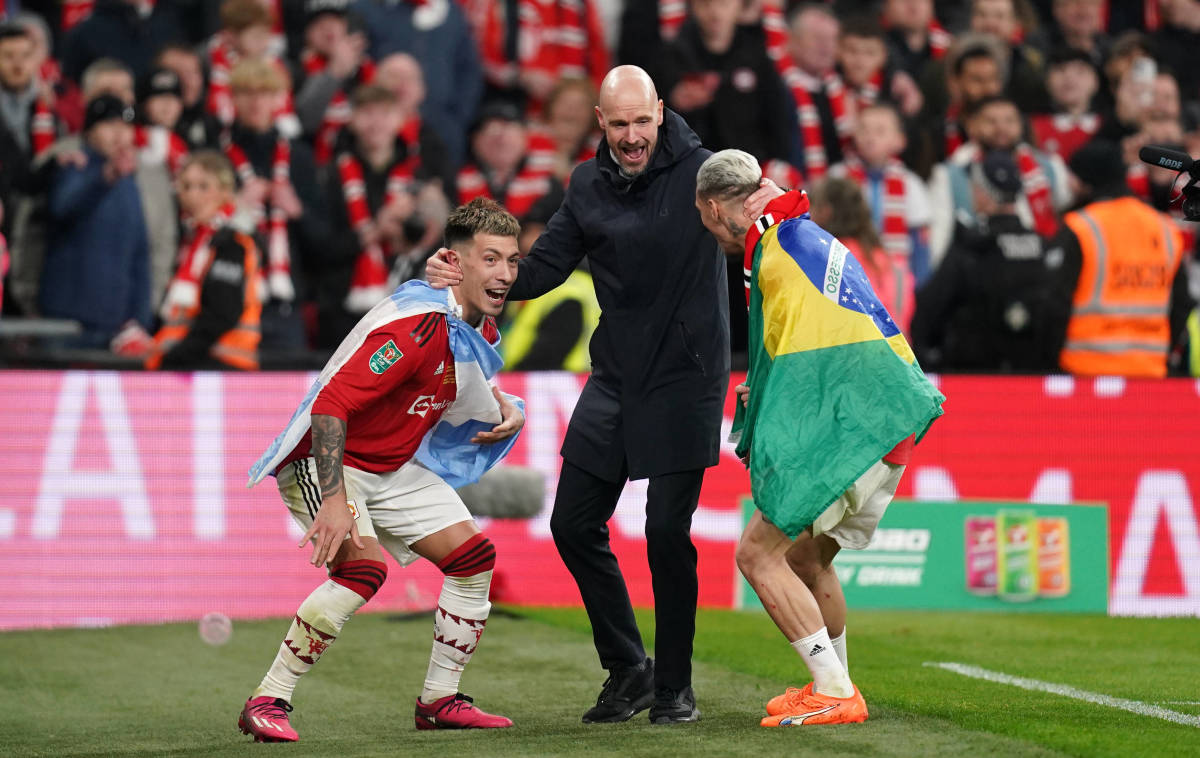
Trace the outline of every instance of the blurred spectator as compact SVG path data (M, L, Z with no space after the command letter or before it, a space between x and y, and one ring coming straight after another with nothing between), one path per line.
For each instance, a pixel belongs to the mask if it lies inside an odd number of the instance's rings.
M65 37L61 46L61 58L64 75L78 82L87 66L99 58L114 58L126 64L136 77L143 75L149 70L153 57L160 48L169 43L183 41L185 37L176 9L171 2L156 2L148 13L144 13L141 0L96 0L95 7L90 16L72 28Z
M1150 38L1139 31L1130 31L1121 35L1114 40L1102 68L1104 79L1101 87L1098 108L1107 121L1115 106L1115 99L1121 83L1136 61L1140 59L1147 59L1153 62ZM1111 135L1105 138L1112 139Z
M875 293L904 333L908 333L914 307L914 280L906 259L900 256L889 254L882 245L871 218L871 211L858 185L848 178L830 177L815 185L811 193L811 214L814 221L844 244L861 264Z
M936 62L941 60L947 53L953 40L950 34L940 25L935 17L933 0L884 0L882 4L882 23L887 33L890 50L889 58L894 66L906 72L924 88L927 80L937 74Z
M545 130L554 143L555 153L554 175L565 187L575 166L594 157L601 137L595 112L597 92L588 79L563 79L547 98L543 110Z
M218 147L222 128L220 122L206 110L206 95L203 65L200 55L192 49L182 45L169 45L160 52L155 61L156 66L171 70L178 76L181 87L182 112L175 128L176 133L193 149Z
M738 26L738 17L743 0L690 0L691 16L664 51L654 77L667 105L685 118L706 147L714 151L732 147L743 149L762 163L772 160L789 161L793 156L797 133L794 107L782 80L768 56L762 26Z
M880 103L868 107L858 114L854 138L854 152L846 161L834 167L830 174L849 178L860 188L870 210L871 221L885 251L891 260L902 262L920 284L927 277L930 269L929 252L930 199L925 184L898 159L907 144L899 114L892 105ZM898 306L912 306L892 297L891 302ZM904 307L898 308L891 313L903 313Z
M943 125L941 130L929 130L925 137L928 146L922 152L932 156L935 162L950 157L967 139L963 115L970 111L983 99L999 95L1003 92L1006 71L1004 50L998 42L988 35L968 34L957 40L945 58L945 90L948 100L942 104L935 98L927 98L927 116L920 120L927 123L935 119ZM918 173L922 173L922 166L917 166Z
M277 68L284 83L283 96L277 99L274 117L278 129L289 139L299 136L301 129L291 102L290 76L276 54L275 41L275 16L262 0L224 0L220 9L221 30L213 39L209 49L209 86L207 96L207 109L223 126L228 127L234 119L234 107L231 89L232 70L242 61L265 62Z
M1167 375L1167 353L1186 327L1187 316L1195 304L1188 293L1186 273L1180 263L1185 256L1179 231L1162 215L1128 193L1125 167L1117 144L1095 139L1075 152L1069 166L1079 185L1079 192L1086 205L1064 216L1064 225L1054 242L1065 251L1064 272L1075 296L1060 361L1061 369L1073 374L1160 377Z
M165 165L174 178L189 150L187 143L175 131L183 110L180 79L171 69L157 68L151 71L140 84L138 91L138 107L139 123L136 139L141 159Z
M503 327L500 348L508 371L562 370L585 373L591 370L589 342L599 322L600 310L592 278L584 259L559 287L534 300L509 302L505 312L507 322ZM556 190L535 203L521 221L519 244L522 256L526 255L562 202L563 192Z
M297 293L303 294L303 263L327 242L328 228L311 151L304 143L291 140L278 131L275 116L286 93L286 81L275 63L262 60L246 60L234 67L230 81L234 107L234 120L224 152L233 163L239 184L234 227L249 234L255 231L264 259L259 266L266 280L262 318L262 349L295 350L306 346L306 337L297 304Z
M1003 96L993 96L976 105L974 111L968 114L970 140L935 169L930 181L933 217L931 228L931 258L936 269L950 243L956 223L974 224L975 210L972 183L979 179L969 168L990 151L999 150L1012 152L1022 180L1022 190L1017 199L1017 213L1026 227L1048 237L1058 228L1058 212L1071 202L1071 193L1064 163L1057 155L1041 153L1024 141L1021 115L1014 102Z
M795 102L802 154L796 161L808 181L814 181L824 176L829 166L841 161L843 148L853 130L853 114L845 87L835 68L838 45L839 22L828 7L817 5L804 5L792 14L790 24L786 58L779 62L784 81L791 93Z
M1033 115L1030 120L1033 142L1041 150L1059 155L1063 160L1068 160L1073 152L1095 136L1101 125L1100 115L1093 110L1093 101L1099 87L1099 74L1088 55L1080 50L1063 48L1052 54L1048 60L1046 82L1052 111Z
M1152 40L1156 50L1157 58L1176 74L1184 99L1188 101L1200 101L1200 74L1197 53L1200 49L1200 0L1159 0L1158 4L1161 24L1158 30L1153 33Z
M41 311L44 316L78 320L83 325L83 334L66 342L67 347L105 348L129 320L147 329L151 324L149 246L139 190L133 175L137 167L132 107L113 95L104 94L87 103L83 143L84 156L81 164L71 162L59 168L50 188L48 203L51 220L45 267L41 280Z
M57 120L67 132L76 133L82 126L84 105L77 83L63 76L59 61L53 57L52 52L54 37L44 17L25 9L12 17L12 22L25 28L34 44L34 61L38 78L44 87L43 96L50 105ZM26 3L22 6L27 8L30 4Z
M913 117L922 109L924 97L911 75L889 64L886 40L882 27L872 18L865 16L849 18L842 24L838 49L839 68L846 85L852 95L856 112L879 101L893 102L904 117Z
M426 95L425 83L419 63L414 57L405 53L395 53L378 62L374 83L391 90L396 96L398 106L402 115L401 138L406 142L408 151L416 150L420 158L422 181L426 186L436 182L449 201L457 194L454 184L455 173L448 154L446 144L435 128L421 117L421 107Z
M351 0L306 0L306 22L303 49L299 55L303 78L296 95L296 111L305 135L313 139L315 159L318 165L324 165L332 159L339 131L349 122L351 106L347 94L357 86L372 82L376 73L374 63L365 56L366 40L361 30L352 31L346 14Z
M258 368L259 321L261 309L258 268L259 254L252 238L229 227L234 208L235 176L229 160L218 151L202 150L186 158L177 180L181 211L187 231L181 247L176 270L159 309L162 324L154 337L154 346L145 360L148 369L187 370L233 368L252 370Z
M1049 24L1029 41L1044 50L1054 50L1062 48L1077 50L1085 54L1093 66L1099 67L1107 57L1111 41L1104 30L1104 18L1106 6L1111 5L1104 0L1051 0L1051 15L1053 23Z
M1061 249L1049 249L1044 239L1026 228L1016 214L1016 200L1022 189L1020 170L1009 151L993 151L969 167L975 214L972 223L957 223L950 249L933 277L919 291L912 326L913 349L926 371L953 371L1047 373L1056 371L1070 305L1069 284L1063 278L1063 255Z
M376 61L396 52L409 52L417 59L424 76L427 96L421 110L423 118L443 137L451 164L457 166L461 164L465 152L467 131L475 115L483 89L483 78L479 54L457 0L428 0L418 3L383 0L355 0L352 9L362 17L370 42L370 53Z
M970 28L973 33L989 35L1005 47L1007 54L1007 68L1008 72L1006 91L1024 112L1042 112L1048 107L1048 98L1043 81L1045 56L1041 49L1026 43L1026 38L1029 32L1018 15L1017 0L972 0Z
M333 349L366 311L386 297L399 282L412 278L441 231L449 210L437 178L426 171L413 134L404 134L404 117L394 92L377 84L360 86L352 95L353 112L326 187L335 234L322 259L322 270L317 286L319 322L317 346Z
M553 178L554 158L554 145L546 135L528 129L517 107L505 101L495 101L484 106L471 134L471 159L459 172L456 181L458 195L457 203L464 204L477 197L493 198L516 216L523 217L536 201L549 193L556 182Z
M1158 67L1154 60L1147 55L1137 53L1123 66L1116 57L1106 67L1106 73L1117 76L1112 94L1111 105L1103 115L1102 124L1097 136L1109 141L1120 143L1140 130L1142 125L1150 116L1156 100L1155 86L1158 79ZM1119 48L1114 45L1114 52Z
M49 147L56 138L56 122L42 82L37 77L34 40L24 27L14 24L4 24L0 29L0 201L10 208L16 206L14 192L30 193L30 167L35 156ZM0 233L11 234L10 218L0 224Z

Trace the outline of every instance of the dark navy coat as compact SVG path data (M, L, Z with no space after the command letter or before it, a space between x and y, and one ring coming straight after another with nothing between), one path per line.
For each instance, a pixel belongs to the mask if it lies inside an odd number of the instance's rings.
M518 300L536 298L561 284L586 254L603 314L590 344L592 372L576 406L562 448L563 458L601 478L617 482L625 463L631 480L716 465L724 398L729 383L729 338L726 266L720 247L704 228L694 204L696 170L710 154L681 117L667 109L648 169L631 181L622 177L606 143L600 144L597 157L578 166L572 174L565 200L520 266L510 297Z

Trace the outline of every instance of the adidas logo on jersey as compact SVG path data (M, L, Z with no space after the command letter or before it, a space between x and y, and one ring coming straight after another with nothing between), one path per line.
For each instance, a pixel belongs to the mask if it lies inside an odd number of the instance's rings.
M435 376L440 375L444 372L445 367L445 363L446 362L442 361L437 368L434 373Z

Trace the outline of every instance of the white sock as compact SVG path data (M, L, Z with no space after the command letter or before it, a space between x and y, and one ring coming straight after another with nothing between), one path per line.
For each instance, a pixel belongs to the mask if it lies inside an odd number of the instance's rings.
M809 668L814 680L814 690L819 693L843 698L853 696L853 686L846 671L834 650L826 628L822 627L818 632L791 643Z
M257 689L253 693L254 697L267 695L291 701L294 689L301 676L313 666L328 646L334 641L346 622L366 601L357 593L329 579L316 588L300 606L269 670Z
M844 627L842 634L835 638L831 638L831 642L838 657L841 662L844 669L848 672L848 661L846 649L846 631Z
M491 606L488 599L492 570L467 577L445 576L434 619L434 638L428 670L420 698L426 703L457 693L464 668L469 661L483 632Z

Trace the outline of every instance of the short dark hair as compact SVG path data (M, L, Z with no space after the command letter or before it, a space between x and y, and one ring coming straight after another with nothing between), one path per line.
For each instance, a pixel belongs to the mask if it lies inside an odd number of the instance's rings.
M9 22L0 23L0 41L4 41L9 39L24 38L32 40L27 30L24 26L17 23Z
M519 222L513 215L497 202L489 198L480 197L474 199L451 212L445 225L444 242L446 247L452 249L461 244L472 240L477 233L505 236L517 237L520 230Z
M964 70L968 62L979 59L987 59L996 64L998 69L1002 68L1002 64L997 58L993 50L983 45L966 47L953 62L953 74L956 78L962 76Z
M397 105L398 99L395 92L381 85L375 84L363 84L354 89L351 95L351 104L354 109L362 108L368 105L376 104Z
M886 42L885 33L877 18L867 15L854 15L842 22L840 36L841 38L850 37L877 39L882 42Z

